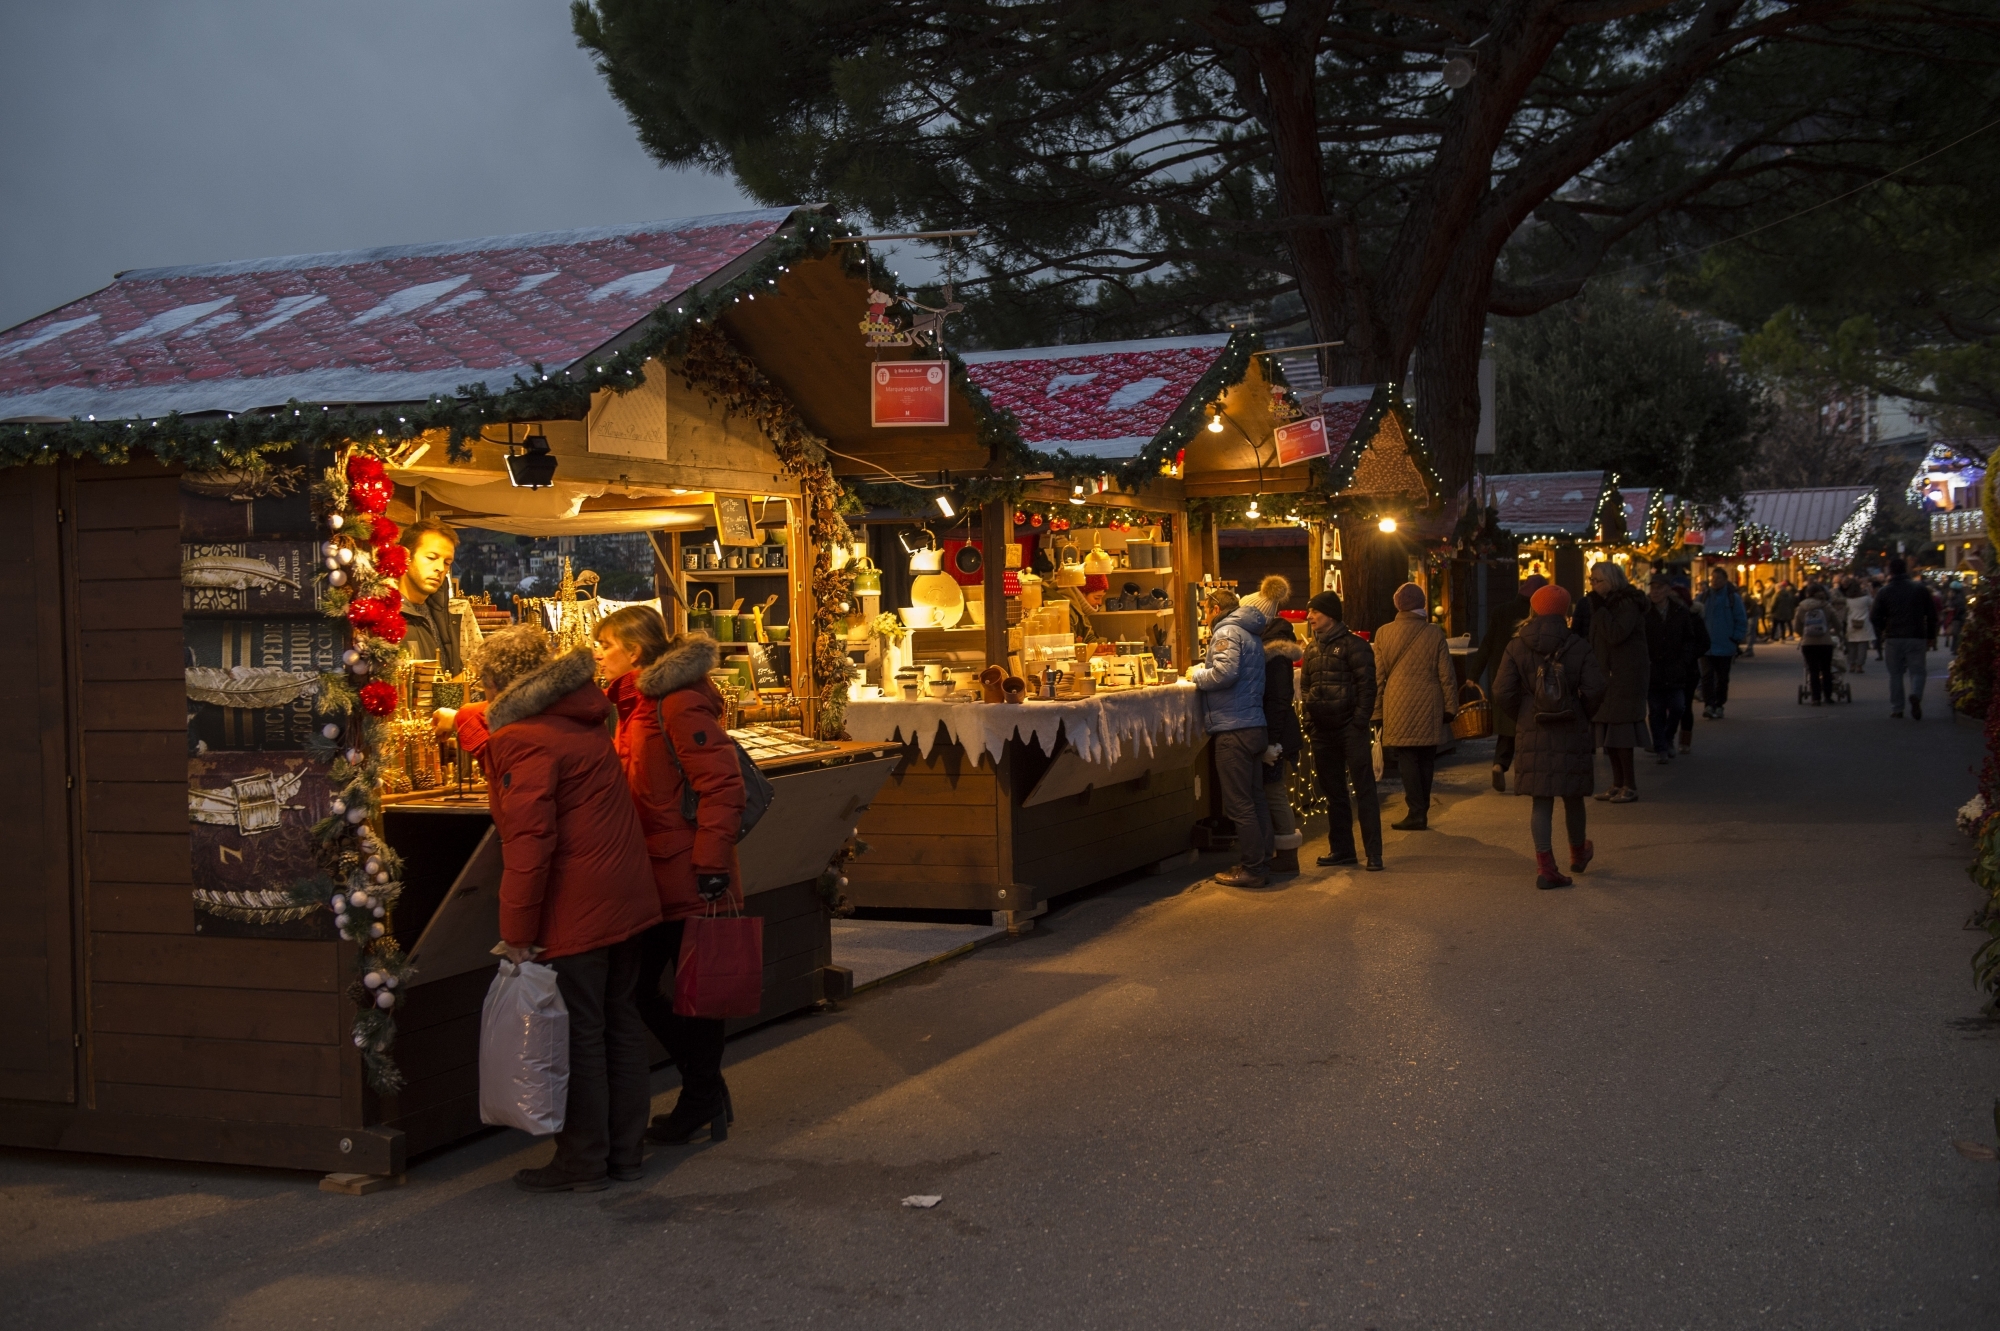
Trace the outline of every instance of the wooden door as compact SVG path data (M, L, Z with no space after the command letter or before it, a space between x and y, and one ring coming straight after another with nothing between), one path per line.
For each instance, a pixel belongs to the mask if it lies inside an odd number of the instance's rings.
M7 961L0 970L0 1098L71 1102L76 1098L77 1031L74 1017L71 867L69 717L63 603L69 573L61 551L60 482L67 471L56 466L17 466L0 471L0 653L0 679L7 681L7 704L0 707L0 844L6 847L8 871L0 874L0 917L15 922Z

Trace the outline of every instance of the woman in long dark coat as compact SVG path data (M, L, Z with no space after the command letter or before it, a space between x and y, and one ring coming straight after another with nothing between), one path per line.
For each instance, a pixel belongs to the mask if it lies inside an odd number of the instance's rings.
M1622 569L1608 559L1595 565L1590 573L1592 611L1588 635L1591 651L1606 677L1606 693L1591 717L1595 745L1605 751L1611 767L1611 788L1596 797L1619 803L1636 801L1635 750L1650 746L1646 731L1650 654L1645 628L1646 597L1630 585Z
M1566 590L1554 585L1541 588L1530 601L1533 614L1505 649L1495 687L1494 705L1515 715L1517 734L1515 769L1518 792L1532 796L1531 827L1538 870L1538 888L1568 887L1572 880L1560 872L1553 855L1553 808L1556 797L1563 799L1573 873L1585 870L1595 850L1586 835L1585 798L1593 791L1594 739L1590 718L1606 692L1606 679L1585 641L1571 633L1566 622L1571 600ZM1561 705L1554 708L1536 696L1536 686L1544 666L1560 668L1563 685Z

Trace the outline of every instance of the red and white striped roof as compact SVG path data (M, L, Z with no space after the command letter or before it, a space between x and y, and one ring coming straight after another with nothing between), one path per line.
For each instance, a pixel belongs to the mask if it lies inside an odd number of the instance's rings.
M772 209L679 220L230 263L129 271L99 291L0 334L0 420L125 419L166 414L253 410L298 401L339 404L417 402L477 382L499 392L538 362L550 373L574 364L649 318L662 303L712 277L771 237L794 210Z
M1022 441L1035 450L1111 459L1134 457L1157 436L1227 347L1231 334L1211 335L969 353L962 356L972 380L996 406L1009 410L1019 422Z

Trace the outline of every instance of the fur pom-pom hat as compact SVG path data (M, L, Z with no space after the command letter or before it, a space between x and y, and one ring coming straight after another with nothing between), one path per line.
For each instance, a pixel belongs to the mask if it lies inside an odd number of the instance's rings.
M1280 575L1272 574L1263 578L1256 592L1242 598L1243 603L1257 608L1269 619L1276 619L1280 608L1290 599L1290 587L1288 581Z

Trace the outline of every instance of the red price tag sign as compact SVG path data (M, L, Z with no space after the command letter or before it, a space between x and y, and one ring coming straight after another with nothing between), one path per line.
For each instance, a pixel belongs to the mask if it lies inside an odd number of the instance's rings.
M1315 415L1277 427L1274 437L1279 465L1283 466L1327 456L1330 452L1324 416Z
M949 425L949 367L946 361L906 361L902 362L879 362L871 366L871 424L876 427L920 427L941 428Z

